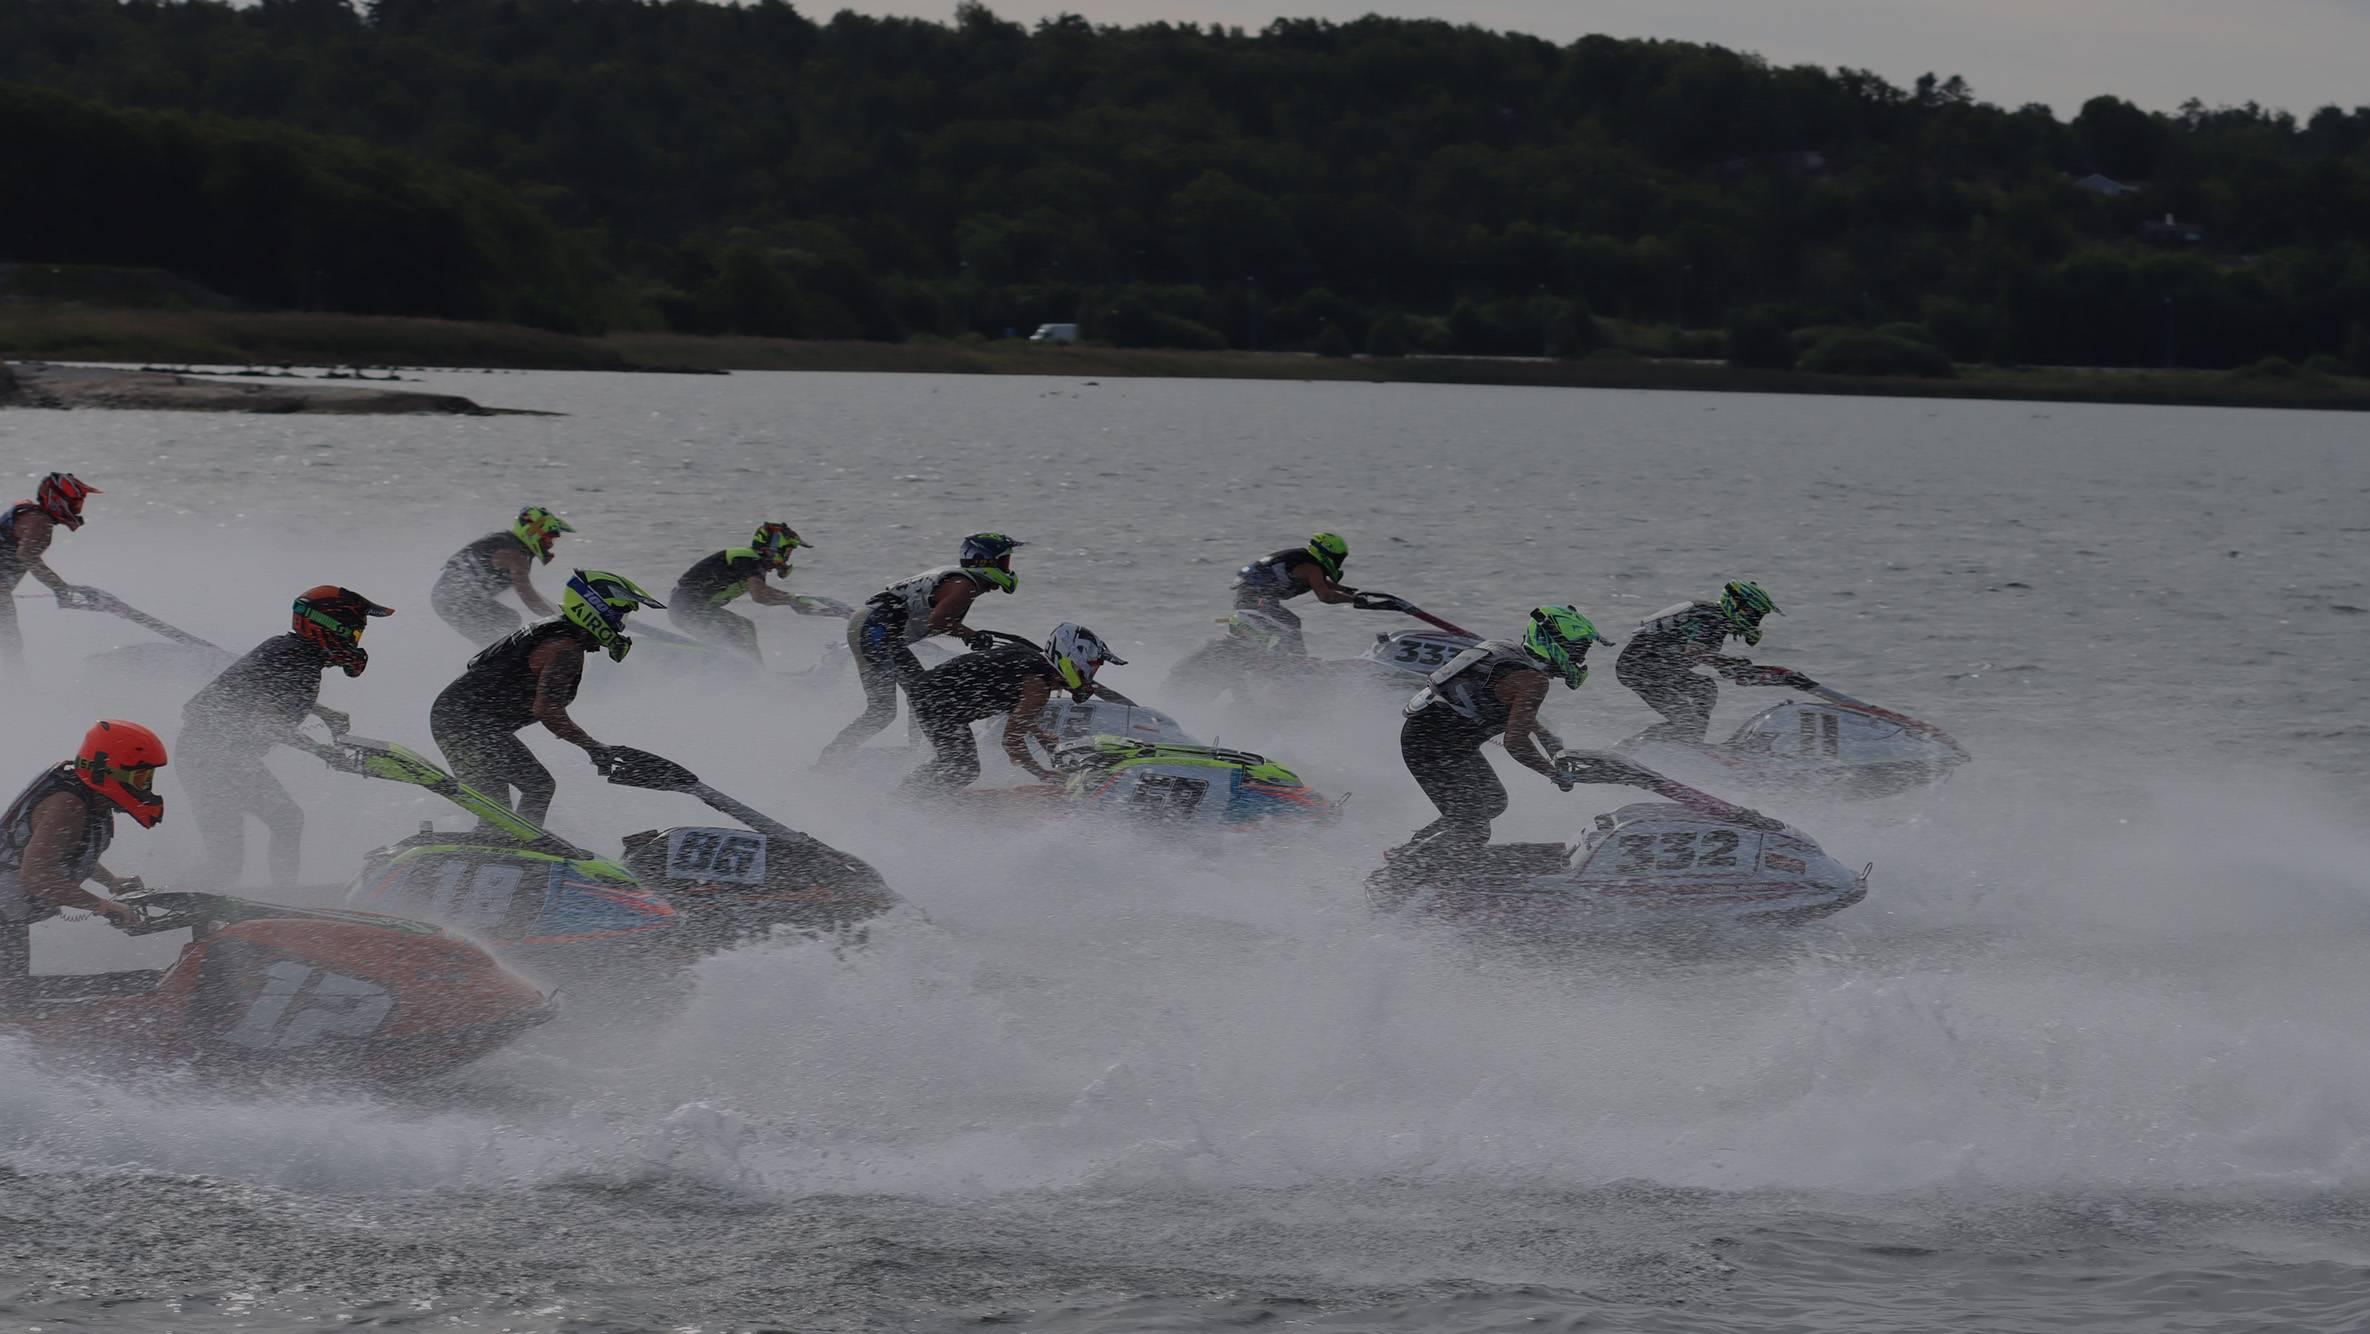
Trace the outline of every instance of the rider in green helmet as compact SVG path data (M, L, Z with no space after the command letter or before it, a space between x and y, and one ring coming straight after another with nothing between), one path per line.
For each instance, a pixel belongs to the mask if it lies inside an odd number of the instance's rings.
M1451 856L1487 845L1491 824L1508 806L1507 792L1481 750L1487 741L1502 734L1508 755L1568 791L1572 782L1555 767L1562 744L1537 716L1554 680L1576 690L1588 676L1585 659L1591 645L1604 641L1588 618L1568 604L1534 608L1519 640L1485 640L1442 666L1405 707L1400 746L1408 770L1438 810L1440 817L1417 834L1409 846Z
M1747 659L1718 652L1733 637L1752 647L1762 641L1764 617L1782 613L1766 591L1751 581L1730 581L1715 598L1677 604L1646 620L1615 661L1616 678L1664 716L1647 734L1651 739L1701 743L1706 735L1719 690L1715 681L1694 670L1705 665L1741 684L1792 685L1798 677L1757 668Z
M1277 637L1272 646L1278 652L1300 655L1306 654L1300 618L1284 605L1289 600L1312 593L1321 604L1353 603L1359 598L1358 590L1339 583L1348 554L1347 542L1338 534L1319 531L1303 546L1275 551L1240 569L1235 586L1235 608L1239 611L1261 611L1288 632Z
M704 557L680 577L667 603L670 622L693 637L737 652L753 660L763 661L757 630L754 622L728 609L731 603L745 595L758 606L788 606L800 615L847 614L848 608L827 599L797 596L770 586L768 577L784 578L792 571L791 554L797 548L812 546L785 523L770 520L756 530L748 546L731 548Z
M520 627L522 616L498 600L502 594L514 593L529 614L547 618L559 613L533 586L531 574L535 562L551 563L558 535L576 530L567 521L547 508L532 505L522 508L510 528L480 537L449 557L432 590L430 602L436 614L473 643L484 648Z
M431 708L430 731L456 778L511 808L530 823L541 824L556 791L556 782L515 734L524 727L539 722L554 735L583 749L599 772L606 774L612 762L611 748L597 741L572 719L567 711L580 686L585 656L605 650L612 660L623 661L633 644L624 631L627 616L639 607L664 608L628 578L603 571L578 570L567 585L558 617L521 629L475 655L461 676L441 691Z

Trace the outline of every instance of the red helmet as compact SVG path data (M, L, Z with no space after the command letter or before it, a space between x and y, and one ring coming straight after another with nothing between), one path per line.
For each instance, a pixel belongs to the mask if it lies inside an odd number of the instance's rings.
M86 495L102 493L98 489L82 482L72 474L53 472L43 479L37 490L37 503L48 517L72 530L80 529L84 522L81 512Z
M74 764L77 776L87 786L109 799L144 827L154 827L163 817L163 800L152 791L154 770L168 763L167 751L161 739L146 726L120 720L99 721L87 732Z
M393 615L392 609L374 603L361 595L338 586L324 585L307 590L292 603L292 634L324 649L333 664L341 667L350 678L361 675L367 664L367 653L358 645L368 618Z

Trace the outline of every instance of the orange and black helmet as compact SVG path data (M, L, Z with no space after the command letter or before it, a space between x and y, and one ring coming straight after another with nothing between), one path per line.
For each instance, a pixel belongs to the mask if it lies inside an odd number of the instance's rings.
M73 766L79 780L133 817L142 827L155 827L163 815L163 800L153 791L154 771L168 762L167 750L159 737L147 727L120 719L97 722L86 734Z
M358 642L369 618L393 615L392 609L374 603L361 595L339 586L321 585L308 590L293 601L291 633L322 648L334 664L342 668L349 677L359 676L367 666L367 655Z
M71 530L78 530L85 521L80 514L87 495L101 493L99 489L88 485L69 473L54 472L47 475L38 486L36 501L47 517Z

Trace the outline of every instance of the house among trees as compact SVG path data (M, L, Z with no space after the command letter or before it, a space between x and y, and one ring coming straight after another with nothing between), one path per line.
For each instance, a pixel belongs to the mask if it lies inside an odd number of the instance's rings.
M2162 219L2143 222L2140 228L2141 239L2151 244L2181 246L2202 245L2208 238L2207 230L2202 224L2181 221L2168 212Z
M2100 173L2094 172L2073 181L2076 187L2104 197L2113 198L2138 193L2138 187L2126 184Z

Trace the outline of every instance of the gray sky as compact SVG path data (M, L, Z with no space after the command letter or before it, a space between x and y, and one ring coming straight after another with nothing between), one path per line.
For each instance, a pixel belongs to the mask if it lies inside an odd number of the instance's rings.
M2192 95L2212 104L2254 101L2307 114L2323 104L2370 105L2370 0L1464 0L1018 0L988 0L991 10L1023 22L1065 11L1081 13L1101 24L1164 20L1260 27L1278 14L1346 20L1368 13L1438 17L1566 41L1589 32L1704 41L1760 53L1775 62L1866 67L1903 86L1925 71L1963 74L1982 99L2007 105L2040 100L2069 115L2086 97L2109 91L2153 109L2170 109ZM801 0L800 9L819 19L841 8L947 19L954 0Z

